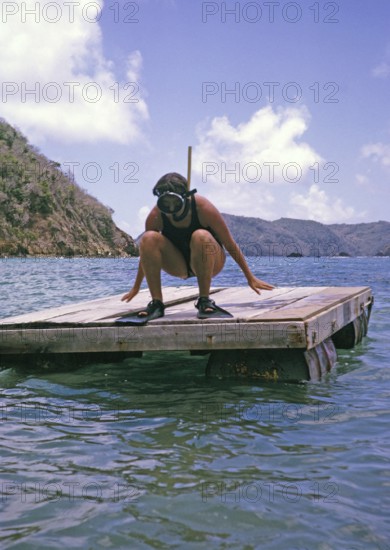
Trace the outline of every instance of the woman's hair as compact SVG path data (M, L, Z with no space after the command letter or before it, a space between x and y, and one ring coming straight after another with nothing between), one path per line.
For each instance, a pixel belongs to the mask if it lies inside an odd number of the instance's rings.
M173 172L174 173L169 173L161 177L156 184L153 189L153 194L160 194L167 191L176 193L181 195L186 193L188 190L188 186L187 179L181 175L177 173Z

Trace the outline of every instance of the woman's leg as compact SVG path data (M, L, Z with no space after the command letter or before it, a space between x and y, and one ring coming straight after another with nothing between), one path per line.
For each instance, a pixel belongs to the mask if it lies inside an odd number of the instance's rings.
M182 278L187 278L188 274L188 268L183 256L179 250L174 246L172 242L160 233L155 231L146 231L141 239L140 246L140 260L152 298L163 301L161 283L161 269L171 275Z
M197 229L192 235L190 244L191 250L191 268L197 277L199 288L199 296L208 297L209 295L212 277L218 274L222 269L225 263L226 257L225 253L223 249L210 232L204 229Z

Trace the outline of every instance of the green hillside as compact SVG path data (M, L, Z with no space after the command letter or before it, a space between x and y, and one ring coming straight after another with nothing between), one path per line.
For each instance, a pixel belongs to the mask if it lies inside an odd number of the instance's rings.
M116 226L112 219L113 211L80 188L69 176L62 172L60 164L49 160L30 145L22 134L4 121L0 119L0 256L15 255L72 255L92 256L137 255L139 251L132 238Z

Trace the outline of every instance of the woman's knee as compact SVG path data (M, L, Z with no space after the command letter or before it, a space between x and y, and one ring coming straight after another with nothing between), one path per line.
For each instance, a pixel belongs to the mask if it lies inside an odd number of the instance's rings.
M192 233L191 237L190 246L192 251L198 249L202 250L207 248L212 249L215 245L218 246L217 242L212 235L207 229L198 229Z
M157 246L162 243L162 236L159 232L153 231L147 231L142 235L139 246L141 252L146 250L153 249Z
M200 242L200 243L213 241L215 240L211 233L206 229L197 229L192 233L191 238L191 244L194 244Z
M198 229L192 233L190 244L191 252L199 254L199 253L203 256L212 254L217 253L219 246L216 240L208 230L204 229Z
M224 262L224 253L222 248L220 245L209 231L205 229L198 229L192 234L190 246L191 246L191 258L194 259L195 257L199 258L203 261L211 260L212 258L216 263Z

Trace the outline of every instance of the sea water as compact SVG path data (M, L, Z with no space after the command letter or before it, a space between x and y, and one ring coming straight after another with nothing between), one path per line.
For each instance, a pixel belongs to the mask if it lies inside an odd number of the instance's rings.
M86 549L315 549L389 549L389 488L390 484L389 443L389 371L390 341L389 258L261 258L247 258L252 270L261 279L279 286L371 286L375 299L367 338L352 350L339 351L337 366L321 381L296 384L209 379L204 374L207 357L190 356L186 353L145 353L143 358L105 364L96 363L64 369L53 364L38 368L22 364L0 371L0 526L0 548L27 549L81 548ZM136 272L138 259L38 259L0 259L0 317L9 316L128 291ZM215 285L245 285L245 279L233 260L228 261L223 273L213 281ZM184 284L176 279L164 277L164 285Z

